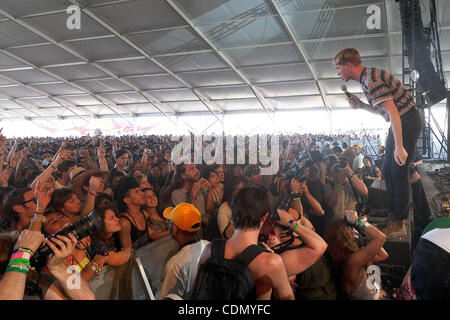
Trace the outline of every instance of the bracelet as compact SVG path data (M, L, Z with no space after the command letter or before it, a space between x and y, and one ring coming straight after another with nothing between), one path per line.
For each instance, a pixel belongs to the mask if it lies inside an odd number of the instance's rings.
M297 221L295 225L293 226L291 230L294 231L295 231L295 229L301 224Z
M16 271L16 272L20 272L26 275L28 273L29 269L29 268L19 264L14 264L9 266L8 266L5 272Z
M24 248L20 247L13 251L13 255L14 254L18 252L27 252L31 255L33 255L33 250L26 248Z
M335 191L337 189L341 189L344 187L341 185L335 185L334 187Z
M298 193L291 193L290 196L294 198L300 198L300 194Z
M350 179L355 175L354 171L352 174L347 177Z
M290 227L294 224L295 224L296 221L293 219L291 219L288 223L287 227L290 229L292 228Z
M96 196L96 192L89 191L88 194L94 196L95 197Z
M11 259L8 264L8 266L15 264L23 264L27 266L28 268L30 265L30 261L25 259L19 258L15 259Z
M292 201L299 201L302 199L300 198L293 198Z
M88 268L89 268L95 272L98 272L99 271L97 267L95 266L94 262L90 261L92 262L89 262L88 266L87 264Z
M372 226L371 225L368 221L364 221L364 222L361 227L361 232L365 230L368 226Z
M35 216L31 221L31 223L39 222L44 223L46 222L46 220L45 216L40 217L36 217L36 213Z
M30 261L31 257L31 254L27 252L17 252L13 254L12 255L10 261L17 259L24 259L28 261Z

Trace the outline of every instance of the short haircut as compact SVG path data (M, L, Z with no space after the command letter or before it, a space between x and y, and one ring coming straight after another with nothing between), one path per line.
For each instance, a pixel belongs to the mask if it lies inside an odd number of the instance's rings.
M117 188L114 193L116 202L120 213L128 211L127 210L127 205L124 201L123 202L124 198L129 197L129 190L139 188L139 185L136 179L132 177L122 177L119 181Z
M202 177L208 180L210 177L212 173L216 173L217 175L217 173L216 169L212 166L206 166L203 171L202 173Z
M120 149L116 151L114 155L114 158L117 159L121 157L122 155L127 153L128 152L124 149Z
M4 210L3 214L5 219L10 222L15 222L19 221L19 215L14 211L13 207L16 205L22 204L25 200L24 199L24 194L32 189L28 188L18 188L9 192L4 201Z
M52 194L50 202L48 206L48 208L55 209L53 210L59 211L64 208L64 206L65 202L69 200L75 193L76 196L76 194L72 189L66 188L62 188L54 191Z
M352 48L347 48L342 50L337 54L336 55L333 60L333 65L336 66L344 65L348 63L350 63L355 66L362 64L361 63L361 58L359 53L356 49Z
M232 213L232 220L236 229L256 229L258 228L262 218L269 212L270 208L267 189L261 186L248 186L241 189L236 196L231 205Z

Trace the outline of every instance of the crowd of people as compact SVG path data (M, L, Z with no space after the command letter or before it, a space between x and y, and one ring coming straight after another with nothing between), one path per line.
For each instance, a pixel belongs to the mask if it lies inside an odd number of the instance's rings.
M208 265L222 261L224 265L233 260L243 261L253 286L243 297L250 299L397 299L402 298L427 299L426 281L418 278L426 272L408 272L405 279L414 296L385 291L381 282L373 281L376 263L387 259L389 254L382 248L390 233L368 222L367 213L362 210L374 181L384 179L380 170L384 149L380 144L376 158L363 154L361 137L346 135L280 135L280 170L274 175L261 175L262 164L247 164L215 164L173 163L177 141L170 136L144 136L8 139L0 135L0 299L21 299L25 296L36 295L43 299L96 299L88 284L104 266L121 266L127 263L135 250L164 237L172 237L179 246L178 252L166 263L159 299L220 298L228 290L222 281L211 282L214 278ZM65 228L91 216L92 211L101 221L102 228L79 239L72 234L52 236ZM47 245L51 252L42 265L36 266L31 257ZM67 267L72 267L80 276L75 290L68 285ZM212 283L217 285L213 292L205 291ZM363 136L365 141L380 139L376 137Z

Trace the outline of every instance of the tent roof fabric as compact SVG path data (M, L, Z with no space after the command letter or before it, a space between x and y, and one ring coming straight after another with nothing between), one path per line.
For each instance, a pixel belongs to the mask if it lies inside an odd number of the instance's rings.
M340 88L342 83L330 61L338 51L347 47L357 48L361 52L364 64L381 67L401 78L402 67L400 5L393 0L174 0L39 0L31 6L27 0L2 0L0 6L0 119L77 118L95 116L123 117L158 114L167 116L210 112L217 119L223 114L239 111L263 111L269 116L279 110L295 110L318 108L329 110L349 107ZM442 56L447 84L450 79L450 1L437 0ZM380 29L368 29L367 21L372 14L368 6L377 6L380 10ZM70 29L67 25L75 14L67 8L76 5L80 10L80 29ZM358 83L349 83L349 90L362 96Z

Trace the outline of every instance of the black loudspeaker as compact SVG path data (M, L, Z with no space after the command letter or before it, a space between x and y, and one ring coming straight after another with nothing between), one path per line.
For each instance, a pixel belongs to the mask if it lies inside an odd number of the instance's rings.
M417 82L417 90L418 94L422 94L427 102L428 106L432 106L447 98L447 91L444 79L442 79L436 71L431 59L430 40L429 30L424 29L422 18L420 1L414 0L400 0L400 9L405 48L411 70L414 69L419 72L419 78Z

